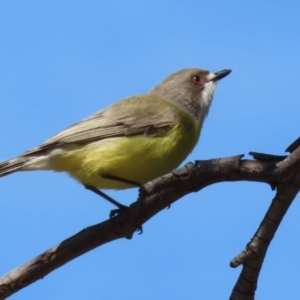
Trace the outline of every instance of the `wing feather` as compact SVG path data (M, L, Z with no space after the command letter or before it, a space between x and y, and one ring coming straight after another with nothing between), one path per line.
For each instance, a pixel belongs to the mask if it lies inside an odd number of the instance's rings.
M171 129L179 120L179 115L176 108L172 104L161 98L153 95L145 94L127 98L115 103L108 107L96 113L91 116L76 123L50 138L41 145L28 151L22 155L27 156L68 144L83 144L107 138L123 136L142 135L149 135L153 136L164 132Z

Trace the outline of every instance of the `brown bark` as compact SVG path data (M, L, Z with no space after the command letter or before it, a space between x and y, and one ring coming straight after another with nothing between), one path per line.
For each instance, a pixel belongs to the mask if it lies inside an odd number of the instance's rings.
M136 202L132 203L128 209L116 216L101 223L89 227L69 238L0 278L0 298L4 299L21 289L41 278L73 259L99 246L119 238L131 239L135 231L151 217L188 193L199 191L209 185L220 182L229 181L251 181L269 183L272 189L276 189L276 194L266 214L253 237L242 252L231 261L232 268L243 264L242 270L230 297L231 300L254 299L258 278L268 247L289 206L298 193L300 186L300 144L298 139L286 149L292 152L289 156L279 156L250 152L254 160L242 159L243 155L201 161L197 161L193 164L189 163L183 167L171 173L147 183L140 188L140 193Z

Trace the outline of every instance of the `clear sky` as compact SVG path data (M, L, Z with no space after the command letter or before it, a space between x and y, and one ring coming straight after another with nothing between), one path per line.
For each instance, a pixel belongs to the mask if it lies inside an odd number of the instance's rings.
M10 158L40 143L60 130L123 97L146 92L171 72L187 67L202 67L214 71L230 68L234 71L218 85L213 104L204 126L200 142L187 160L204 159L247 153L252 150L282 155L287 146L299 136L300 6L300 1L221 1L191 0L172 2L154 0L150 1L0 1L0 160ZM243 249L257 228L274 194L266 184L240 182L216 184L182 199L156 216L144 225L144 233L129 240L119 240L89 252L14 295L11 299L116 299L173 299L227 299L240 271L229 267L230 260ZM65 175L51 172L23 172L0 178L0 227L1 251L0 274L5 273L86 227L106 219L112 207ZM299 299L300 251L299 199L295 200L276 235L267 255L258 285L257 299ZM110 195L127 204L136 199L137 189L128 191L110 192Z

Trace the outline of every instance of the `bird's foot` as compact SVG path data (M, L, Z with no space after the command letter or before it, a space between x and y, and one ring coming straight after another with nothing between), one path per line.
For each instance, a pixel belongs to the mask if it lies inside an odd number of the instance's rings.
M111 210L110 213L110 218L112 218L118 215L128 209L128 206L122 205L123 206L119 206L119 208ZM137 234L141 234L143 233L143 229L142 226L140 226L135 230L139 233Z

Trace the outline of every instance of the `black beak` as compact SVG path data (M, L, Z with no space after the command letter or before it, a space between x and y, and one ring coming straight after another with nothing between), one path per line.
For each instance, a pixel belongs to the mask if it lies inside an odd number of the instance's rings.
M215 77L210 80L214 82L221 80L219 79L221 79L225 77L231 73L231 70L229 69L224 69L226 70L222 70L214 73Z

